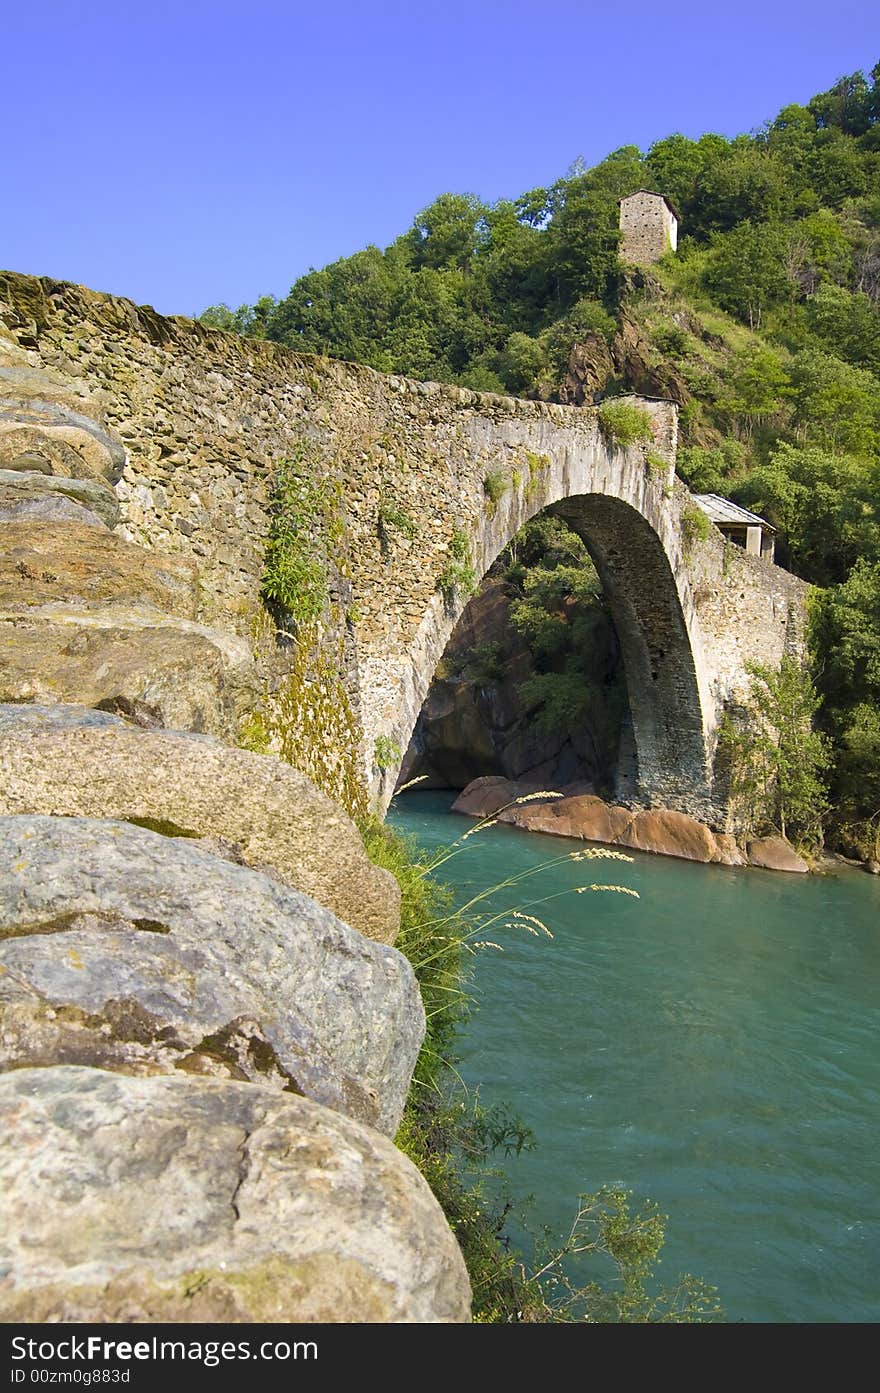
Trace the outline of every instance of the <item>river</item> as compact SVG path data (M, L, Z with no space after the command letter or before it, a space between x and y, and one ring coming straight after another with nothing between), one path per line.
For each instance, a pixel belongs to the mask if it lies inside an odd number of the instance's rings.
M578 1195L615 1181L656 1200L669 1219L659 1276L667 1283L686 1270L718 1286L727 1321L874 1321L880 1316L880 880L854 870L823 878L713 867L635 853L632 863L568 861L492 901L497 909L547 895L558 896L539 910L555 936L493 930L504 951L484 950L474 958L472 993L478 1002L457 1042L461 1075L485 1103L504 1102L533 1130L538 1146L503 1164L513 1193L534 1196L530 1222L561 1233L571 1223ZM460 898L583 845L498 825L477 833L441 873ZM388 820L431 849L449 843L473 825L448 811L452 795L413 791L399 799ZM612 892L558 894L592 882L629 886L640 898Z

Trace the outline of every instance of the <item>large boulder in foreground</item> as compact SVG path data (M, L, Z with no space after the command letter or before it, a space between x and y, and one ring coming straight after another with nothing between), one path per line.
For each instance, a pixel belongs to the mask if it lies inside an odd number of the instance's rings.
M775 836L749 840L747 848L749 864L757 867L794 873L807 873L809 869L808 865L795 851L786 838Z
M83 818L0 817L0 1070L59 1063L86 1064L132 1073L183 1072L254 1080L309 1096L393 1135L399 1122L424 1029L424 1012L412 968L396 950L366 939L302 894L259 873L219 859L199 846L121 823Z
M113 489L103 479L67 479L45 474L39 469L0 469L0 521L14 520L17 516L33 518L57 516L86 521L93 525L96 520L111 530L119 521L120 511L118 499ZM73 509L57 507L61 499L73 505Z
M467 1321L471 1293L463 1261L440 1207L414 1166L384 1137L307 1099L275 1094L251 1085L170 1078L135 1079L84 1068L23 1069L0 1079L0 1255L5 1277L0 1289L0 1319L6 1322L416 1322Z
M49 475L75 479L103 478L113 485L121 477L126 458L125 449L120 440L105 428L100 408L86 393L64 381L53 371L22 362L20 353L10 352L6 341L0 344L0 467L31 470Z
M191 561L145 550L100 526L39 517L0 522L0 702L73 702L127 712L138 710L149 724L213 734L234 742L242 716L252 709L260 693L252 651L243 637L197 623L199 590L196 569ZM96 486L95 481L71 482L72 489Z
M114 715L72 706L0 705L0 815L32 813L125 819L186 836L216 838L233 845L244 864L273 872L326 907L351 926L380 941L392 942L400 925L400 891L394 876L370 863L357 829L345 813L302 774L277 758L231 748L210 737L135 728Z

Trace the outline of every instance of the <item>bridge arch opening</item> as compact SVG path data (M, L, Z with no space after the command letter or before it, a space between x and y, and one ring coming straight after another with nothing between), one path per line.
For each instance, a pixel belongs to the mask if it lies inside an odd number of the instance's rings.
M674 808L711 817L704 725L693 651L667 546L641 511L614 495L584 492L550 503L511 538L499 540L475 597L447 616L449 632L442 656L428 676L398 782L426 774L428 786L460 787L481 774L494 774L545 786L595 791L619 801ZM535 632L534 610L542 588L550 593L545 635ZM543 528L548 555L536 559L535 532ZM594 578L595 604L588 601L590 572ZM524 547L532 570L517 564ZM564 540L554 545L553 528Z

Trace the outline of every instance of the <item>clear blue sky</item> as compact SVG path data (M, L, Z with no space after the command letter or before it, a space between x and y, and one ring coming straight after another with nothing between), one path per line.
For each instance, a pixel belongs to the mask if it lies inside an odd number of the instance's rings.
M591 164L615 147L632 142L643 148L671 131L736 133L757 126L789 101L805 101L845 72L871 68L880 56L880 7L865 0L725 0L594 3L590 0L328 0L144 0L14 0L4 8L1 104L5 155L0 183L6 206L0 215L0 266L77 281L131 297L167 313L196 313L212 302L242 303L266 292L283 294L300 273L374 242L385 245L408 226L417 211L444 190L471 191L490 201L551 182L580 154Z

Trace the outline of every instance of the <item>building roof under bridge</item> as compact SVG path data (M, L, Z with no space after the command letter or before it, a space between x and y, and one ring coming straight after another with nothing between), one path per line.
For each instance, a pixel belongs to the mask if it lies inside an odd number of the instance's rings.
M763 518L718 495L710 494L693 494L694 500L715 524L719 525L735 523L745 526L759 526L772 534L777 530Z

